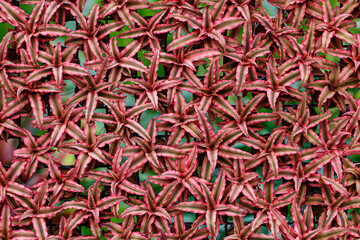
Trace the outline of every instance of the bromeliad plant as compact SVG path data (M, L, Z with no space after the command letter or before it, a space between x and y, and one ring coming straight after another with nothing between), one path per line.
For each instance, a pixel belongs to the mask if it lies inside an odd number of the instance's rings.
M0 239L64 240L69 239L162 239L290 239L360 239L360 208L360 101L359 97L360 67L360 30L356 28L360 13L358 1L328 0L241 0L162 1L128 0L87 1L83 0L0 0L0 71L0 139L0 156L5 145L10 147L4 151L13 159L0 162Z

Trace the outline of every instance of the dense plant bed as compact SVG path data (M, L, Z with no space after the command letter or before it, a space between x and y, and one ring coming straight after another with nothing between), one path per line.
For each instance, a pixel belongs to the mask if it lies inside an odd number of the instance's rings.
M360 32L356 25L360 12L359 1L299 0L276 1L244 0L149 1L145 0L110 1L78 0L60 1L34 0L8 1L0 0L1 37L0 52L0 135L6 150L13 149L13 158L8 156L0 163L1 239L294 239L359 239L360 235L360 157L359 126Z

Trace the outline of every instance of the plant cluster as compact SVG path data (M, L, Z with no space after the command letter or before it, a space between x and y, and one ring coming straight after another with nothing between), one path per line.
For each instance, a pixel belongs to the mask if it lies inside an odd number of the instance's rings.
M0 0L0 24L10 27L0 43L0 138L15 143L12 163L0 163L0 239L42 239L50 240L83 239L227 239L358 239L360 235L360 160L359 93L360 67L360 34L356 32L355 20L360 14L359 1L300 0L268 1L277 7L276 16L270 16L263 6L263 0L161 0L150 3L146 0L107 0L93 4L89 13L84 9L92 1L78 0L21 0L19 7L12 1Z

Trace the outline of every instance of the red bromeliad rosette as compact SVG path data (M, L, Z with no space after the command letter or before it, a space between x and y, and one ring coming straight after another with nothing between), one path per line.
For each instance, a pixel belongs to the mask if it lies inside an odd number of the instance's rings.
M328 0L298 1L251 0L149 1L144 0L64 1L32 0L8 1L0 0L0 28L3 33L0 45L0 136L13 150L13 160L0 162L0 238L57 240L74 239L270 239L360 239L360 157L359 99L360 65L360 31L356 24L360 15L359 1Z

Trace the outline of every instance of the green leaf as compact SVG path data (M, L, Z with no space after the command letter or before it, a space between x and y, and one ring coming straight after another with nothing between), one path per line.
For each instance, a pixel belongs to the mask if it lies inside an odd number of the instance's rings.
M123 38L124 39L117 38L117 46L121 47L125 47L130 44L133 40L132 38L125 38L127 39ZM123 32L130 30L126 25L120 30L122 31L117 31L110 33L110 38L114 37L118 35Z
M204 66L202 65L201 64L198 68L198 71L196 72L196 76L205 76L206 72L206 70Z
M125 106L134 106L135 104L135 99L134 95L124 94L126 97L125 102Z
M329 54L326 54L326 58L325 56L326 59L335 63L339 63L340 62L340 58L336 56L333 56Z
M129 205L124 202L121 201L119 204L119 215L126 209L130 207ZM110 219L111 222L116 223L122 223L123 219L119 219L119 218L114 217Z
M340 6L340 4L338 0L330 0L331 7L334 8L336 6Z
M142 174L140 170L139 173L139 181L142 182L149 179L147 178L150 176L156 176L157 174L152 170L148 170L147 172L143 173ZM153 183L149 182L153 189L155 193L157 193L161 192L162 188L162 187Z
M153 16L157 13L161 11L159 10L143 9L138 9L137 12L141 17L146 17Z
M270 134L272 130L276 128L275 121L273 120L274 121L269 121L260 123L263 127L264 125L264 129L257 132L258 134L262 135L266 134Z
M32 12L32 11L36 5L25 4L21 4L19 5L20 9L24 10L27 14L31 14Z
M276 7L272 5L266 0L264 0L262 6L267 12L268 13L270 17L276 17L277 13L277 7Z
M95 183L95 180L91 178L87 177L88 178L84 178L84 180L80 181L80 183L85 189L86 190L90 187Z
M84 226L81 226L81 235L84 236L93 236L91 229Z
M0 23L0 41L2 40L5 35L9 32L8 29L11 28L9 29L14 29L14 27L8 23Z
M355 22L357 26L353 28L349 28L348 31L354 34L356 33L360 33L360 19L359 18L352 20L355 21Z
M146 66L149 67L150 63L150 60L146 59L144 56L144 51L142 50L138 52L138 57L139 57L141 62Z
M95 4L100 4L98 5L102 6L101 2L103 1L100 0L87 0L86 2L82 13L86 16L88 16L91 9Z
M161 115L161 114L156 111L148 110L144 112L143 111L140 121L140 125L145 129L146 129L149 123L152 118L156 119L157 117Z

